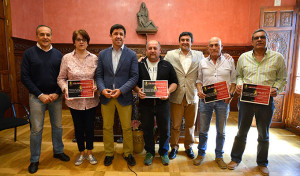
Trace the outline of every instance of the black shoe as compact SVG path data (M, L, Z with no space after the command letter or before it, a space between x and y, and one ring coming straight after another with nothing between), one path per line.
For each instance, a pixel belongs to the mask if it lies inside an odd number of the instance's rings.
M69 155L68 157L65 153L61 153L59 154L54 154L53 157L56 158L60 159L62 161L70 161Z
M38 168L39 162L33 162L29 165L28 169L29 173L33 174L33 173L37 172Z
M119 137L121 138L117 139L117 143L123 143L123 137Z
M127 162L128 165L132 166L136 165L136 162L133 156L131 155L133 154L129 154L128 157L124 157L124 158Z
M170 153L169 155L169 159L175 159L176 157L177 152L178 154L178 150L173 148Z
M104 163L105 166L110 166L112 163L113 158L114 160L114 156L105 156Z
M190 149L186 149L185 151L188 157L192 159L196 158L195 157L194 153L192 149L193 148L188 148Z

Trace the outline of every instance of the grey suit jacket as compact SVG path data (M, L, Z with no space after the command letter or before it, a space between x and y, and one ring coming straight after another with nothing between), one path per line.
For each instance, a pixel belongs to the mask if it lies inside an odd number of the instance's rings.
M122 93L117 99L120 104L124 106L132 104L132 100L133 98L132 94L132 90L137 83L138 79L138 62L137 57L135 52L124 46L115 74L113 70L112 57L112 47L106 49L100 52L99 55L98 64L96 72L96 80L97 86L100 92L101 93L103 89L113 89L113 84L115 85L115 89L119 89ZM101 94L100 98L100 104L107 104L110 100Z
M200 60L204 59L204 55L201 51L191 50L192 54L192 62L190 67L187 73L185 73L179 58L180 49L174 49L176 50L168 51L164 59L170 62L173 66L176 72L179 84L176 90L171 94L170 98L170 102L172 103L181 104L183 100L184 95L186 95L186 99L188 103L189 104L193 104L198 102L196 83L198 72L198 68Z

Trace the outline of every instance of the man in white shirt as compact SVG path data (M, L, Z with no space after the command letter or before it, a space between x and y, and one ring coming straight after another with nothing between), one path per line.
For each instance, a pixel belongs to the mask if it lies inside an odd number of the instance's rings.
M229 104L233 96L235 90L236 82L236 72L234 62L235 61L231 59L229 60L224 57L221 52L223 47L220 38L214 37L210 39L208 46L208 50L210 54L208 57L200 61L198 71L197 87L198 91L198 95L201 99L199 108L200 118L200 131L199 135L198 156L194 161L194 165L200 165L204 161L205 157L205 151L207 147L207 141L209 128L213 113L215 110L216 118L216 124L217 134L216 139L215 160L220 168L224 169L228 168L226 164L223 160L223 147L225 139L225 128L229 112ZM226 99L207 103L204 102L205 95L202 90L202 86L204 86L225 81L226 81L227 85L231 98Z

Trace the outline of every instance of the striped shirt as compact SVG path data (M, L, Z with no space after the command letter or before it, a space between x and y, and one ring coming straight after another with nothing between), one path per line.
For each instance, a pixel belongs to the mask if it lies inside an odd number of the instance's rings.
M237 85L241 85L243 83L262 85L270 86L277 88L279 92L283 91L284 87L286 83L287 75L287 71L284 59L280 53L267 49L264 58L259 62L255 59L254 55L253 50L242 54L239 58L237 65Z

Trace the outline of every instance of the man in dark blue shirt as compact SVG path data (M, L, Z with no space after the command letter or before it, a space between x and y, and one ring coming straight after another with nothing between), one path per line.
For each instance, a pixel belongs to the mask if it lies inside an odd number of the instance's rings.
M24 52L21 70L21 81L29 91L29 102L31 118L30 117L31 124L30 147L31 156L30 160L31 164L29 165L28 170L31 174L37 172L38 168L41 149L42 135L45 111L48 108L52 130L52 138L54 157L64 161L69 161L70 159L63 151L64 146L62 140L62 127L61 123L62 119L62 100L61 91L57 83L57 77L59 73L62 56L61 52L51 46L52 35L52 31L50 27L43 25L39 25L36 30L37 41L37 45L28 49Z

